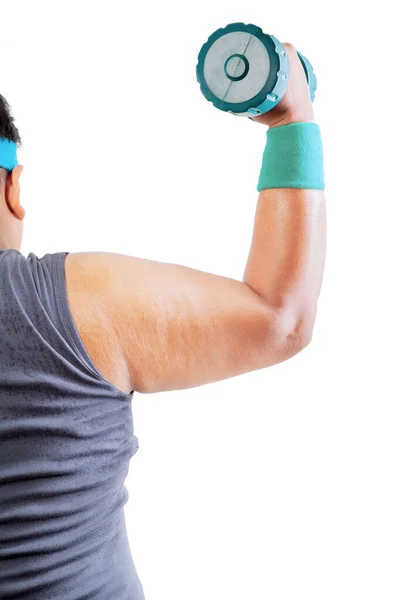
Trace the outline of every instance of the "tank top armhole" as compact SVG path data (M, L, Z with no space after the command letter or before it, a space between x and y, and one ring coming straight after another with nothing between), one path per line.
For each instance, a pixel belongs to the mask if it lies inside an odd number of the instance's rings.
M62 325L70 343L81 363L90 374L110 387L114 393L117 393L126 399L132 399L133 390L128 394L119 389L106 379L98 370L91 358L81 338L73 317L68 298L65 271L65 260L69 252L54 253L53 268L53 277L56 303Z

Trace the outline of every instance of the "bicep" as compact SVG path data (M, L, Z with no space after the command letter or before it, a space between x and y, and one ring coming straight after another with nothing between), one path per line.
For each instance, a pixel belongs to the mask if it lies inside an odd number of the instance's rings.
M132 389L145 393L194 387L224 379L268 366L268 331L273 319L264 302L252 289L242 282L175 264L165 263L118 254L104 253L102 257L107 281L103 301L121 345L131 379ZM277 362L271 348L270 363Z

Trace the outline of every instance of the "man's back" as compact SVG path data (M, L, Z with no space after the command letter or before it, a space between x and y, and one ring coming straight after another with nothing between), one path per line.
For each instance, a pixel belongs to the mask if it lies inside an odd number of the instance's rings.
M65 253L48 254L39 260L33 253L26 258L15 250L0 251L0 598L42 600L46 598L69 600L97 599L144 600L143 589L132 560L125 526L124 507L129 495L124 484L131 458L138 450L138 439L134 434L131 406L132 393L121 392L99 372L86 350L69 309L64 268Z

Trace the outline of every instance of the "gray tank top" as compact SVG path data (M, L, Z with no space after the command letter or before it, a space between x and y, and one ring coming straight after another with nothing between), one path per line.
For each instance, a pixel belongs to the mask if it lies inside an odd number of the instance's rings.
M138 440L134 433L131 405L133 392L125 394L104 378L96 368L85 348L74 322L68 301L64 268L67 252L48 254L39 259L33 252L27 258L14 249L0 251L0 599L7 600L144 600L144 593L132 559L125 524L124 507L129 497L124 483L131 458L138 449Z

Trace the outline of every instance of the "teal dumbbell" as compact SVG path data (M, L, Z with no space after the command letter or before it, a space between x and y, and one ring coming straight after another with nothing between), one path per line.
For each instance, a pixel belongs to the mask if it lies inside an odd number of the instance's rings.
M196 71L196 75L203 95L218 109L240 116L253 117L267 112L279 103L287 89L290 73L290 64L285 48L281 42L273 36L264 33L261 28L251 24L233 23L214 32L200 50ZM317 88L317 81L311 64L302 54L298 53L305 72L312 102Z

